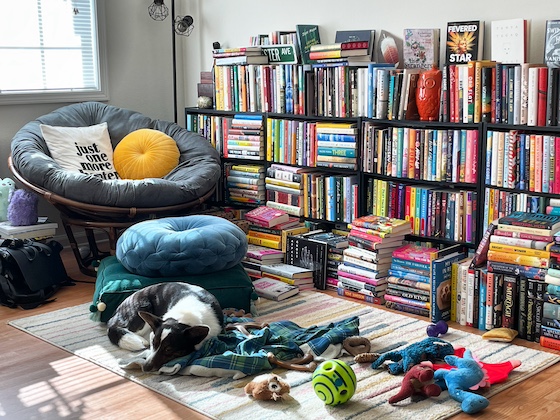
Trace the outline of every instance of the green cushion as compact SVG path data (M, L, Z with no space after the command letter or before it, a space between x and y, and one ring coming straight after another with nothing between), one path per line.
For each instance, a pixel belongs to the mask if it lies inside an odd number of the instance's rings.
M90 307L91 319L102 322L107 322L111 317L116 309L129 295L142 288L153 284L170 281L185 282L203 287L215 296L223 308L229 308L242 309L246 312L251 312L251 302L257 299L251 280L240 263L226 270L205 274L188 276L164 277L145 277L133 274L126 270L115 257L111 256L102 260L98 269L95 290L93 298L93 303Z

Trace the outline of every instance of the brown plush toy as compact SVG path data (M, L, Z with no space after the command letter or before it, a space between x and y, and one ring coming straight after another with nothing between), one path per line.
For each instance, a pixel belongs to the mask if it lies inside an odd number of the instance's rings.
M441 388L433 382L434 370L430 367L425 365L419 364L412 367L405 375L403 379L400 391L388 400L389 404L394 404L414 395L421 395L429 397L434 397L439 396L441 392Z
M275 401L283 399L285 395L290 392L290 385L274 374L262 375L255 378L245 386L244 390L246 394L258 400L273 400Z

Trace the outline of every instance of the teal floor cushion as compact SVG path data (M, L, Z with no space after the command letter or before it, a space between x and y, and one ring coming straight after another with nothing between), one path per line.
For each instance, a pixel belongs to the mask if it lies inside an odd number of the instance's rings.
M131 273L113 256L102 259L98 270L93 301L90 307L91 319L95 321L107 322L121 302L134 292L142 288L153 284L170 281L179 281L201 286L213 294L223 308L243 309L247 312L251 312L251 302L257 299L251 280L240 263L230 268L206 274L173 276L174 277L146 277Z

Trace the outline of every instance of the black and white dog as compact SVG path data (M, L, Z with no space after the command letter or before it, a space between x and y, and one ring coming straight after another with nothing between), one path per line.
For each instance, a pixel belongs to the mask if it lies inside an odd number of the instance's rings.
M204 341L221 333L224 327L223 313L219 303L213 295L201 287L179 282L165 282L146 287L132 294L121 303L107 324L109 340L125 350L136 351L148 348L146 360L142 368L145 372L158 370L169 361L187 355L200 348Z

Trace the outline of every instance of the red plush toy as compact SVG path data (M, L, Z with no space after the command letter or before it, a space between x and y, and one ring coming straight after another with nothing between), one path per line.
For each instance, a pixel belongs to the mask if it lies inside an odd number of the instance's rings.
M405 375L403 379L400 391L388 400L389 404L394 404L414 395L421 395L429 397L434 397L439 396L441 392L441 388L433 382L434 370L428 366L419 364L412 367Z

